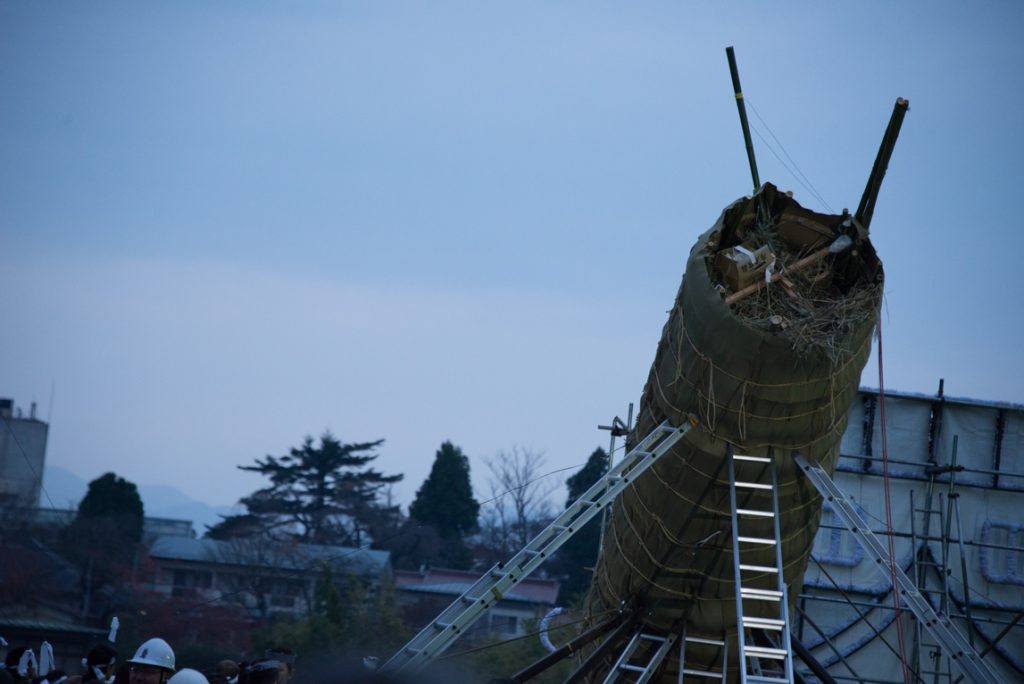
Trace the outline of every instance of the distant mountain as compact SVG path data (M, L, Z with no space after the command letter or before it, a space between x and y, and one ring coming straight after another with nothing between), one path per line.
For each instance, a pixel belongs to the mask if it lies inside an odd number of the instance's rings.
M193 499L172 486L139 484L139 492L143 502L146 516L190 520L198 536L204 535L207 526L212 526L221 520L220 516L234 513L236 506L215 506ZM51 505L61 508L75 508L87 491L88 483L66 469L56 466L46 465L44 477L44 487L46 491L42 501L43 506Z

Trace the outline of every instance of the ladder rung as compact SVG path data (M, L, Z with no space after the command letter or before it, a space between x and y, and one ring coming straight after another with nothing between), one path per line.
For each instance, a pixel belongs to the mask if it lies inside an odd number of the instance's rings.
M740 570L760 572L771 573L778 573L778 569L776 567L759 565L747 564L740 563L739 566Z
M737 515L744 515L760 517L774 517L774 511L767 511L752 509L742 509L738 508L736 511Z
M772 601L777 601L781 600L783 593L777 590L771 590L751 588L740 586L740 592L742 597Z
M766 484L747 482L737 481L735 483L736 487L764 490L771 490L773 485Z
M748 675L746 681L747 682L753 684L790 684L791 680L786 678L772 677L756 675Z
M778 619L742 616L743 627L748 627L760 629L764 629L776 631L780 631L785 628L785 621Z
M707 671L690 669L686 668L682 670L684 675L688 675L704 677L716 679L722 679L723 677L722 673Z
M768 457L745 455L738 454L734 454L732 459L736 460L767 463L771 462L771 459Z
M643 667L635 665L629 664L622 664L619 669L631 671L642 672L647 671L647 667Z
M435 628L439 631L442 631L446 629L451 626L451 623L445 623L440 621L433 623Z
M638 636L642 639L650 640L651 641L662 642L666 641L666 638L661 636L642 633Z
M750 657L765 658L781 660L786 658L788 654L787 650L782 649L758 646L744 646L744 654Z
M745 536L737 536L737 541L741 542L761 544L769 545L773 545L776 543L774 539L770 538L753 537Z
M710 639L701 637L697 637L687 636L684 640L688 643L696 643L710 645L720 646L724 646L725 642L721 640Z

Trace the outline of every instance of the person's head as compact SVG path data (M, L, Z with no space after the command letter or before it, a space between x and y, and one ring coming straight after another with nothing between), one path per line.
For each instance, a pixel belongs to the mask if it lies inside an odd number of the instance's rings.
M113 680L110 681L115 684L119 682L122 684L127 684L130 680L130 666L128 662L121 662L116 668Z
M226 659L219 662L218 663L214 672L207 674L207 679L211 682L217 682L221 684L238 684L240 668L239 664L232 660Z
M168 681L168 684L209 684L207 678L200 672L196 670L187 668L183 668L172 676Z
M133 658L128 661L130 667L129 674L129 684L164 684L174 673L175 659L174 652L166 641L158 638L152 638L140 645Z
M265 653L265 659L270 660L276 660L279 664L279 675L277 680L277 684L287 684L294 677L296 656L293 650L287 647L282 646L279 646L269 649Z
M246 668L247 676L247 684L277 684L281 675L281 664L279 661L270 659L262 659L252 663Z
M94 646L88 653L82 662L85 671L82 678L82 682L97 682L103 684L111 679L115 673L118 652L109 644L101 643Z

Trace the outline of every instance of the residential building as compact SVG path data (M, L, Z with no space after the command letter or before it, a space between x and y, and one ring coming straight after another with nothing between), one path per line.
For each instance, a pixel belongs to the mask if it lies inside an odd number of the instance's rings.
M312 604L316 581L329 566L336 579L350 573L364 580L374 591L383 576L390 574L390 554L385 551L273 541L262 538L229 540L195 539L182 536L161 536L154 540L149 550L152 573L150 584L152 589L168 596L244 606L255 617L267 617L275 613L304 615Z
M425 568L417 571L395 570L393 574L396 591L410 625L419 630L480 579L482 573L440 568ZM559 585L556 580L533 577L528 577L507 593L474 625L471 634L492 637L513 637L525 634L532 622L540 619L557 604Z

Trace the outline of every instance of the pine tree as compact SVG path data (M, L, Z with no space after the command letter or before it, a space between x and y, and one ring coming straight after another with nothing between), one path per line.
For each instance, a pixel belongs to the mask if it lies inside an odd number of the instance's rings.
M435 529L442 540L438 561L445 566L462 569L470 567L471 557L462 537L476 529L480 504L474 499L470 479L469 461L460 448L446 440L436 453L430 474L418 491L409 511L412 518Z
M588 568L592 568L596 562L600 538L600 516L589 522L570 539L558 552L553 570L559 577L561 585L560 594L564 604L582 597L589 587L592 574ZM607 472L609 461L606 451L598 447L591 455L584 466L565 481L568 491L566 509Z
M363 545L369 525L383 513L393 508L379 503L381 492L387 485L402 480L402 475L385 475L368 465L378 457L374 452L384 441L347 444L341 442L328 432L321 437L318 446L308 436L301 446L280 457L267 456L239 469L264 475L270 480L270 485L242 499L241 503L247 508L247 514L229 517L209 530L209 536L217 538L267 533L286 535L307 543Z

